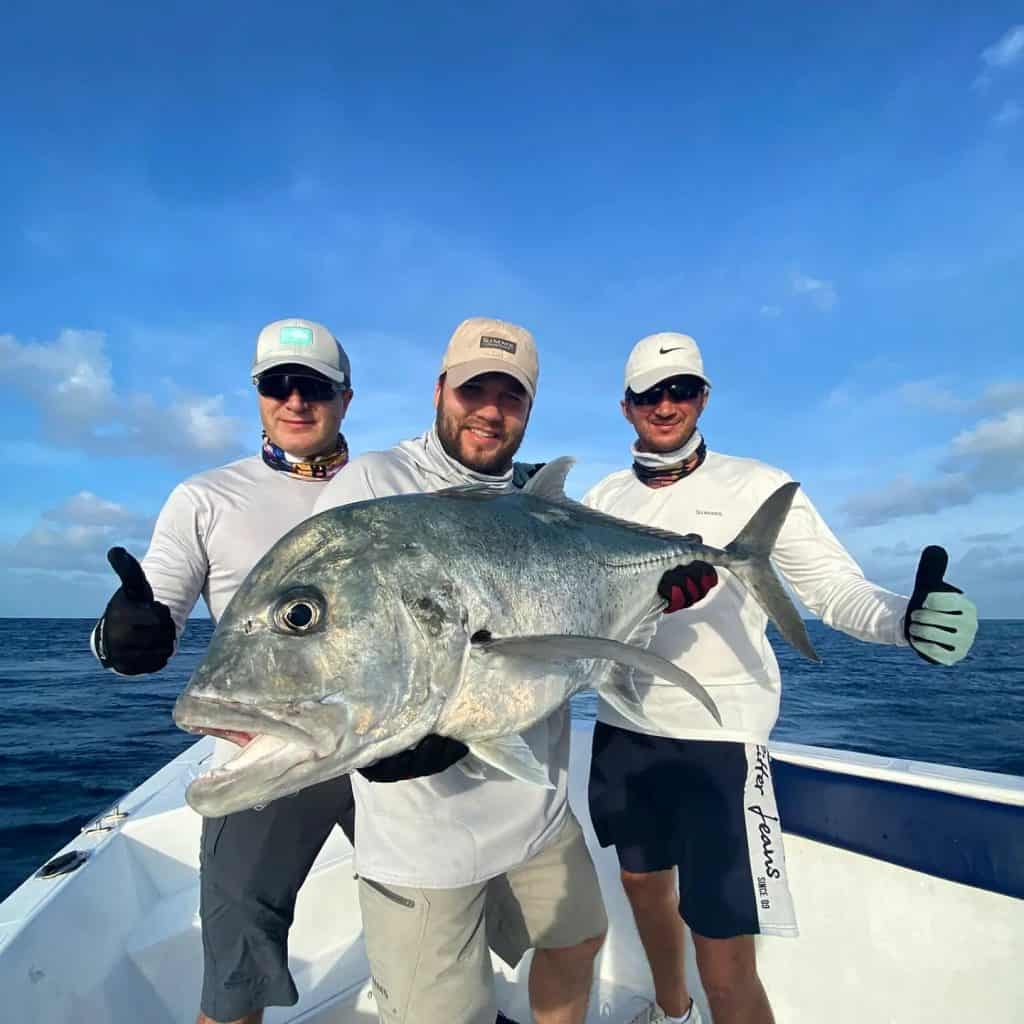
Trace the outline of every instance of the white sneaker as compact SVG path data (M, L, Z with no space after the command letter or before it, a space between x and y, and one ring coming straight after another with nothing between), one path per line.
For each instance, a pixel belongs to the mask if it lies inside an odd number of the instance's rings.
M662 1024L668 1017L657 1003L651 1002L627 1023L630 1024ZM690 1016L685 1024L703 1024L703 1019L698 1006L695 1002L691 1002Z

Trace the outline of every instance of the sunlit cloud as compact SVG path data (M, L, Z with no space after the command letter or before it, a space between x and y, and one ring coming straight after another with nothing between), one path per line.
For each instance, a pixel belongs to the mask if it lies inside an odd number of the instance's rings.
M810 276L799 271L794 271L791 277L791 290L794 295L806 298L821 312L828 312L834 309L839 300L838 292L832 282Z
M126 393L115 387L104 335L100 332L64 330L50 343L21 342L12 335L0 335L0 359L17 388L38 407L44 436L63 446L109 455L161 455L184 461L198 454L211 458L223 458L240 450L243 423L225 411L223 395L178 394L165 403L144 392Z

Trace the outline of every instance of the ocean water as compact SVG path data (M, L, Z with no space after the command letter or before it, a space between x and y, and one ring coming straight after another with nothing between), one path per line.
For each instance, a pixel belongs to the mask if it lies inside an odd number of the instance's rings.
M194 741L176 728L170 719L173 701L204 652L213 629L208 620L192 620L172 665L154 677L123 678L101 670L88 649L92 620L0 619L0 899L73 836L81 827ZM773 637L784 678L782 712L773 738L1024 776L1024 621L994 620L983 622L972 654L953 670L929 666L907 650L860 643L815 622L807 624L824 664L806 662ZM574 715L593 718L597 699L588 693L574 700Z

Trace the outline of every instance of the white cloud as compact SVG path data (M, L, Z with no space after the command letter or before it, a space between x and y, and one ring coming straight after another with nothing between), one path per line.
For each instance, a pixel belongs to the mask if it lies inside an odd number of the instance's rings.
M1000 125L1007 125L1012 124L1018 121L1024 113L1024 108L1015 100L1011 99L1003 102L1000 108L992 118L993 123Z
M223 457L239 451L242 422L225 412L223 396L174 395L170 402L161 403L146 393L126 394L116 390L103 333L64 329L52 343L20 342L12 335L0 335L0 362L8 369L17 387L39 407L45 436L63 445L111 455L165 455L185 461L196 454Z
M980 52L980 59L985 68L974 80L973 87L981 93L987 92L992 85L995 76L1011 68L1024 58L1024 25L1015 25L1010 28L994 43Z
M967 505L975 496L969 481L963 474L949 474L939 479L921 482L905 477L896 479L873 491L850 498L841 507L851 525L856 526L874 525L909 516L924 514L935 514L949 507Z
M915 381L906 382L897 388L897 396L904 404L940 412L961 412L970 409L972 402L956 394L936 379L923 379Z
M1018 454L1024 459L1024 409L1010 411L1000 418L981 422L973 429L961 432L953 439L951 460L956 461L966 457L981 457L1000 456L1007 453Z
M989 532L966 536L963 539L965 543L978 544L1008 543L1014 534L1005 532L1001 533L993 532Z
M1019 407L1024 408L1024 380L1006 380L990 385L985 391L977 403L977 407L984 412L995 412L1007 410Z
M781 307L776 305L762 305L759 312L761 316L768 318L778 318L783 312Z
M43 519L59 523L72 523L85 526L106 526L133 522L137 517L123 506L101 498L89 491L81 491L66 500L63 504L43 513Z
M113 391L109 360L105 353L103 336L99 332L63 330L53 344L19 343L12 335L0 335L0 359L22 390L37 402L48 416L73 425L94 420L112 405Z
M992 69L1005 69L1015 64L1024 57L1024 24L1014 26L1007 30L997 42L984 49L980 55L982 62Z
M88 491L82 491L67 499L60 505L44 512L39 521L24 535L12 543L0 546L0 563L9 569L50 571L65 574L95 574L113 576L105 557L107 550L114 545L124 546L140 557L148 546L154 523L153 518L139 515L119 504L103 499Z
M791 290L794 295L805 297L809 299L819 311L829 312L838 304L838 293L832 282L812 277L797 270L791 276Z
M950 507L968 505L982 494L1009 494L1024 488L1024 383L1011 381L991 386L980 398L968 403L968 407L980 412L1015 396L1020 400L1018 405L994 417L983 419L950 439L947 456L933 469L938 474L929 479L899 478L871 491L851 497L842 506L848 520L854 526L874 525L909 516L936 514Z

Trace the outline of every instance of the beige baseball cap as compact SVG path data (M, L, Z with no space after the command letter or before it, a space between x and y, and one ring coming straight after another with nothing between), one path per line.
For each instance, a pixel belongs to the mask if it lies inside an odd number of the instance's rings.
M453 387L458 387L477 375L492 372L508 374L521 383L533 400L535 396L539 371L538 360L534 338L525 328L497 319L477 317L465 320L454 330L443 358L440 372L447 375L448 383Z
M291 364L303 365L336 382L351 386L350 362L342 346L328 329L321 324L301 318L291 318L275 321L263 327L258 336L255 359L251 372L254 378L276 366Z
M688 335L671 332L661 332L644 337L633 348L626 363L625 374L625 387L638 394L653 387L661 381L675 376L688 375L699 377L710 387L711 382L705 374L700 350L695 340Z

